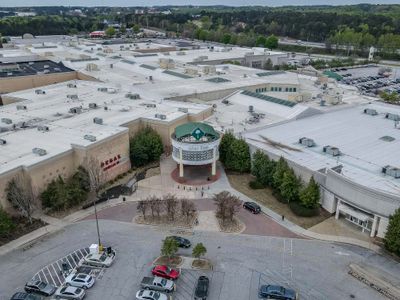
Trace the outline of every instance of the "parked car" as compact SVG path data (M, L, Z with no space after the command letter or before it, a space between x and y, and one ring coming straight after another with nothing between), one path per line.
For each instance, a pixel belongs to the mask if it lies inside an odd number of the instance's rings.
M194 299L197 300L206 300L208 296L209 288L209 278L205 276L200 276L197 281L197 286L196 284Z
M148 290L139 290L136 294L136 299L139 300L168 300L172 299L172 298L162 293L156 291Z
M174 282L170 280L160 277L155 276L157 277L144 277L141 282L140 286L144 289L149 289L157 291L168 292L173 292L176 288L176 286Z
M169 239L173 239L178 242L179 247L184 248L190 248L191 246L191 242L187 239L182 237L176 236L170 236L166 238Z
M65 299L82 300L85 296L86 293L84 289L76 287L70 286L62 286L58 288L55 293L55 298L58 299Z
M110 267L113 262L115 259L116 254L115 250L109 250L111 251L106 251L98 253L90 253L86 256L83 258L83 262L88 265L100 267Z
M16 292L11 298L11 300L42 300L44 299L40 296L23 292Z
M85 289L91 288L94 285L95 281L94 277L91 276L86 274L78 273L73 273L71 274L65 278L65 284L71 286L77 287Z
M45 296L49 296L53 295L56 290L56 287L50 284L37 280L34 280L27 282L24 288L24 290L28 293L32 293L39 294Z
M156 265L152 270L152 274L156 276L162 277L168 279L175 280L179 278L180 274L180 273L178 270L172 269L165 265Z
M257 214L261 212L261 207L257 204L253 202L244 202L243 207L244 208L250 211L254 214Z
M298 295L295 291L291 289L287 289L281 286L275 285L262 285L259 290L259 298L270 299L293 300L297 300L298 299Z

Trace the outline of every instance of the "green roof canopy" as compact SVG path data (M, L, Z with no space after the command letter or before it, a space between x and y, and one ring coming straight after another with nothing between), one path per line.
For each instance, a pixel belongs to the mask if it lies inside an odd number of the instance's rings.
M177 139L179 139L186 136L192 135L196 129L200 129L204 134L204 135L213 137L218 138L219 134L215 131L213 127L207 124L199 122L189 122L176 127L175 130L175 135Z

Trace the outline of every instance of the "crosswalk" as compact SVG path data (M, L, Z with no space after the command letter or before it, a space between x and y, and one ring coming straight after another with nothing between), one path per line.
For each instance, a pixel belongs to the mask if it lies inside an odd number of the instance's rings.
M62 258L46 266L37 272L31 280L39 280L53 285L57 287L61 286L64 282L63 268L63 264L66 264L70 270L71 270L79 266L81 259L89 253L89 248L83 248L74 251L70 253Z

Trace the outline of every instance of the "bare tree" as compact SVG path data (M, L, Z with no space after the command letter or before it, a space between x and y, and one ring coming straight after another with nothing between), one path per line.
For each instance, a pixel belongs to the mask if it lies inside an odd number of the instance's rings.
M96 198L100 196L100 192L105 182L106 178L105 174L98 159L96 157L92 156L87 156L82 163L83 168L88 172L90 187L90 191L95 194Z
M7 198L13 206L16 209L32 223L32 215L37 197L37 194L32 186L32 182L30 176L24 172L18 175L9 181L6 188L6 192Z
M164 195L165 207L166 205L167 214L168 218L173 221L175 218L176 213L178 204L178 201L175 195L169 194L165 196Z
M217 206L216 215L218 219L219 217L222 221L224 225L227 220L231 222L232 222L234 216L238 211L241 205L241 203L240 199L236 196L226 191L224 191L217 194L215 194L213 199L215 204Z
M157 206L159 205L158 200L159 199L155 196L151 196L147 198L148 203L151 211L152 218L154 219L155 213L157 210Z
M145 200L140 200L137 204L137 210L141 212L143 216L144 219L146 219L146 213L149 206L149 202Z
M181 214L186 217L186 220L189 221L190 217L193 216L196 211L196 209L195 204L191 201L187 199L182 199L181 202Z
M161 199L157 198L155 201L156 205L155 205L154 209L157 214L158 219L159 218L161 213L164 211L165 207L165 202Z

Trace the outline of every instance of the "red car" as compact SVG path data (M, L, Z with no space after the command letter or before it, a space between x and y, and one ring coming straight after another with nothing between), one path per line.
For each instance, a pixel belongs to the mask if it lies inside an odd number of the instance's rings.
M156 276L162 277L167 279L174 280L178 279L180 275L180 272L174 269L172 269L165 265L156 265L152 270L152 274Z

